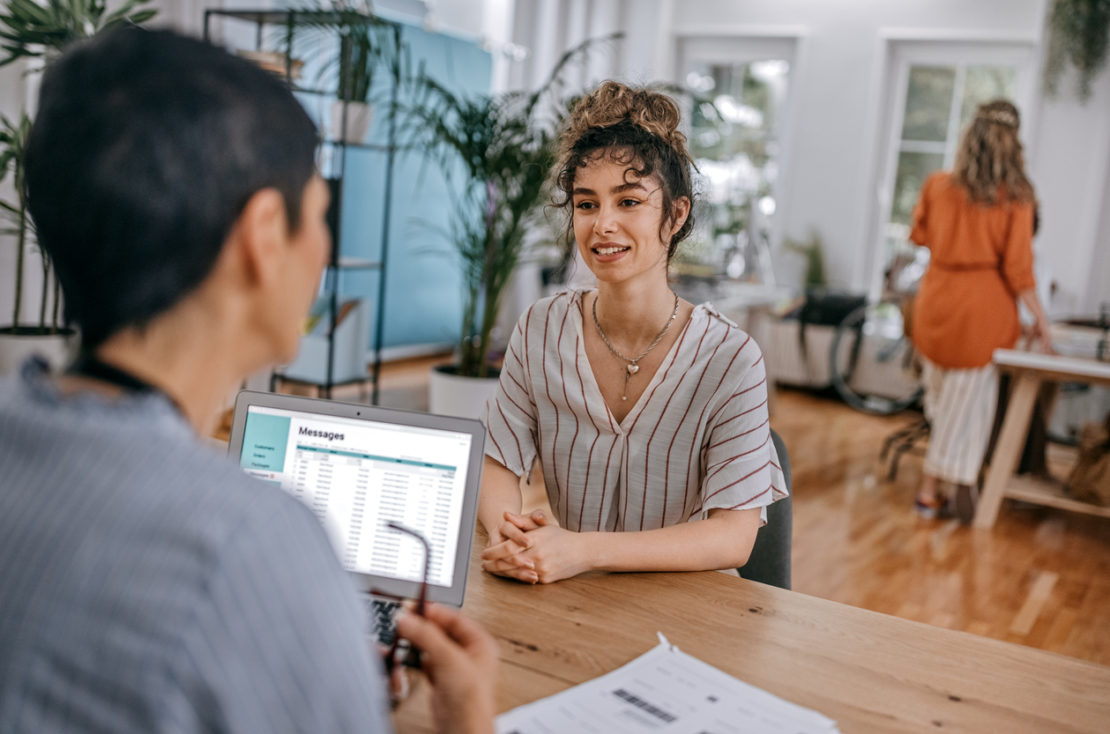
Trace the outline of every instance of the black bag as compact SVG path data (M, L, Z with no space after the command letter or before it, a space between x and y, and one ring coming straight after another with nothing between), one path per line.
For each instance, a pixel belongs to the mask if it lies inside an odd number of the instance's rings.
M868 303L866 295L821 288L807 288L805 299L797 314L799 323L798 334L800 351L803 361L808 365L808 355L805 335L806 325L837 327L850 313Z
M866 304L867 300L865 295L842 291L826 289L811 288L806 290L805 300L798 313L799 320L803 326L807 324L822 326L837 326L854 310Z

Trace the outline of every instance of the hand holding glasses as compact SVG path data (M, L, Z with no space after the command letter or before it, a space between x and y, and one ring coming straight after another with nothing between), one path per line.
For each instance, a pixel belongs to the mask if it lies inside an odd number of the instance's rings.
M398 664L408 667L421 668L419 650L406 640L402 640L399 634L395 634L393 642L385 656L384 661L387 675L392 676ZM417 531L390 520L386 525L389 529L407 534L416 539L421 543L424 553L424 565L422 581L414 613L425 618L428 581L431 556L430 545L423 535Z

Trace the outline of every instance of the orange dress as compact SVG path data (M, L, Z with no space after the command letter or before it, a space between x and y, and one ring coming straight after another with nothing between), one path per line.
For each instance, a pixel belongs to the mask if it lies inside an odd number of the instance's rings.
M931 258L914 305L912 336L917 349L939 367L963 369L987 366L996 348L1013 348L1020 334L1016 294L1034 287L1032 244L1034 205L1012 201L987 206L970 201L966 190L952 180L949 173L941 171L927 177L914 213L910 240L931 250Z

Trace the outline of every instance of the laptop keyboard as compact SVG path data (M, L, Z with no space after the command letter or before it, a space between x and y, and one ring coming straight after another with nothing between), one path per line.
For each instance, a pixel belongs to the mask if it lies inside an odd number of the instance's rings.
M401 606L399 602L377 599L365 594L363 597L365 612L366 634L371 637L376 637L383 646L391 646L395 636L395 619Z

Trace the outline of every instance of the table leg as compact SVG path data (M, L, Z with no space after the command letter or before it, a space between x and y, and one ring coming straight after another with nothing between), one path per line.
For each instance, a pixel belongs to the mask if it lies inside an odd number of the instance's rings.
M1033 374L1018 372L1015 378L1004 420L987 476L976 510L973 523L976 528L991 528L995 522L1006 487L1017 466L1027 433L1041 378Z

